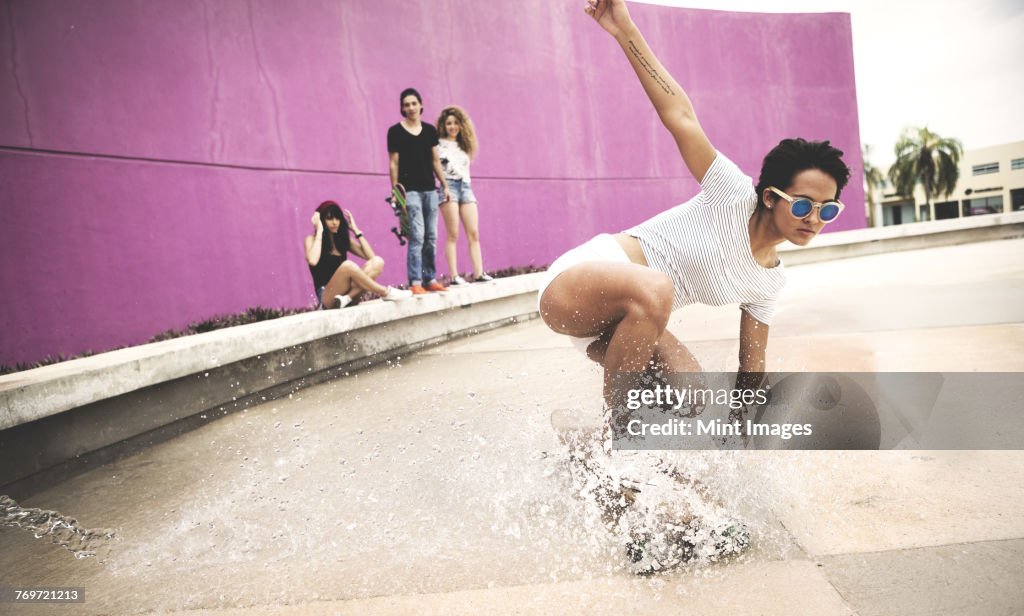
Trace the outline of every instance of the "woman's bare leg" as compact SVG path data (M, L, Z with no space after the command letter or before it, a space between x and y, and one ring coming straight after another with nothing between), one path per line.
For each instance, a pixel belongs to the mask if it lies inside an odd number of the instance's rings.
M446 232L445 249L445 255L449 270L449 274L452 279L459 275L457 264L457 248L459 217L459 205L453 201L448 201L440 205L441 212L445 223Z
M691 372L699 372L703 370L699 363L686 346L666 329L656 343L648 371L662 371L668 373ZM611 337L606 333L588 347L587 354L589 359L603 366L606 350Z
M618 375L643 373L649 366L657 343L665 330L673 304L673 286L668 276L641 265L603 262L579 264L563 272L548 287L540 301L540 313L546 324L556 332L577 337L597 336L611 330L604 354L604 397L609 408L621 401L630 384L615 382Z
M354 262L346 260L339 266L326 286L323 295L324 305L328 307L334 307L334 298L338 295L358 295L368 291L382 295L387 294L387 289L378 283ZM382 258L379 264L373 267L384 267Z
M459 211L462 222L465 229L469 247L469 251L475 277L479 277L484 273L479 236L478 211L477 203L472 202L459 205Z
M384 260L379 256L375 255L364 264L362 268L363 272L372 279L375 280L379 277L383 270L384 264ZM354 301L348 305L355 305L359 299L367 290L355 284L353 284L347 295Z

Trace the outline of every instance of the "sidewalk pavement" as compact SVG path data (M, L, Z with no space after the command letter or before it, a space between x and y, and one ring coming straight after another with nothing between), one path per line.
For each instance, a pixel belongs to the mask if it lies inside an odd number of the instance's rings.
M749 520L755 531L753 548L739 560L640 579L623 570L621 547L607 538L574 495L549 417L556 408L600 407L600 371L537 320L447 344L256 406L40 493L20 505L61 511L87 528L114 528L118 538L93 558L76 560L67 551L14 529L0 529L0 586L79 586L87 591L74 613L301 614L653 613L710 614L1020 614L1024 610L1024 482L1020 477L1024 453L1015 451L763 452L690 452L687 463L725 503ZM1017 239L858 258L793 268L773 328L767 361L771 370L1024 372L1024 240ZM737 308L689 307L675 314L671 327L710 371L735 369ZM43 605L5 605L5 613L50 614L63 608Z

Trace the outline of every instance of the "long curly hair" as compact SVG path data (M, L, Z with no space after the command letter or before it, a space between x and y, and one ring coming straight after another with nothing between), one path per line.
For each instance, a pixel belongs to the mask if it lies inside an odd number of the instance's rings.
M461 127L460 131L456 139L457 144L472 159L478 153L479 149L474 126L466 111L460 107L453 105L449 105L442 110L437 122L436 128L439 136L447 136L444 126L446 121L449 116L454 116Z

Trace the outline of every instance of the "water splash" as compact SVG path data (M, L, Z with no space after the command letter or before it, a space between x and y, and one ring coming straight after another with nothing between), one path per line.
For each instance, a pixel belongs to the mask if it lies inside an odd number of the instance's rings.
M706 575L708 567L726 557L732 562L749 562L753 560L789 558L796 547L792 537L779 522L777 506L794 499L786 498L786 489L794 477L802 477L806 483L820 473L813 457L780 455L737 456L748 452L722 451L607 451L596 434L583 432L562 443L566 450L554 452L570 475L573 491L588 508L601 511L602 527L612 541L635 547L640 537L656 546L661 538L666 545L679 543L679 536L689 551L668 559L685 563L681 568L696 574Z
M0 495L0 528L5 527L19 528L31 532L36 539L49 537L51 542L64 548L70 552L78 559L93 557L97 555L97 551L109 545L108 541L115 537L114 531L110 529L91 530L80 527L75 519L63 515L58 512L33 508L24 508L7 495Z

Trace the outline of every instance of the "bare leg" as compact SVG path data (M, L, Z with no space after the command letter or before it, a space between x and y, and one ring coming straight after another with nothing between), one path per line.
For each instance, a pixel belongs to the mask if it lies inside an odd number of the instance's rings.
M372 279L376 280L382 272L384 267L384 260L379 256L375 256L366 262L362 269L364 273ZM355 305L356 301L367 291L357 285L353 284L351 289L347 294L353 301L351 305Z
M649 370L669 372L701 372L702 368L699 363L686 346L666 329L656 343ZM610 335L606 333L588 347L587 355L590 360L603 366Z
M460 205L459 210L462 222L466 230L466 234L469 246L469 250L474 272L474 276L479 277L483 274L482 258L479 237L478 210L477 203L470 202Z
M556 332L579 337L602 335L607 331L611 332L604 354L604 398L610 408L623 397L615 389L627 384L613 384L615 375L623 373L641 373L648 368L658 342L665 330L673 303L673 286L668 276L641 265L617 263L582 263L563 272L548 286L540 302L541 315L546 324Z
M452 201L448 201L440 205L441 212L444 220L446 229L445 254L449 269L449 274L452 279L459 275L457 265L457 246L459 218L459 205Z
M326 286L323 295L325 306L333 307L335 296L355 293L357 296L367 291L383 295L387 293L387 289L378 283L354 262L346 260L339 266ZM373 267L383 267L383 260Z
M680 474L673 466L660 460L636 459L610 474L603 466L612 460L607 436L600 445L582 440L570 445L571 472L603 509L608 527L627 533L626 553L635 572L648 573L674 567L698 555L711 553L710 560L743 551L749 543L749 531L733 518L712 514L715 510L704 486ZM673 298L671 281L666 276L642 266L631 264L583 263L563 272L549 286L540 301L541 315L547 325L556 332L579 337L601 335L587 350L589 358L602 364L605 370L605 400L610 410L621 399L610 380L619 371L639 373L700 371L700 366L688 349L666 329ZM703 522L710 511L714 527Z

